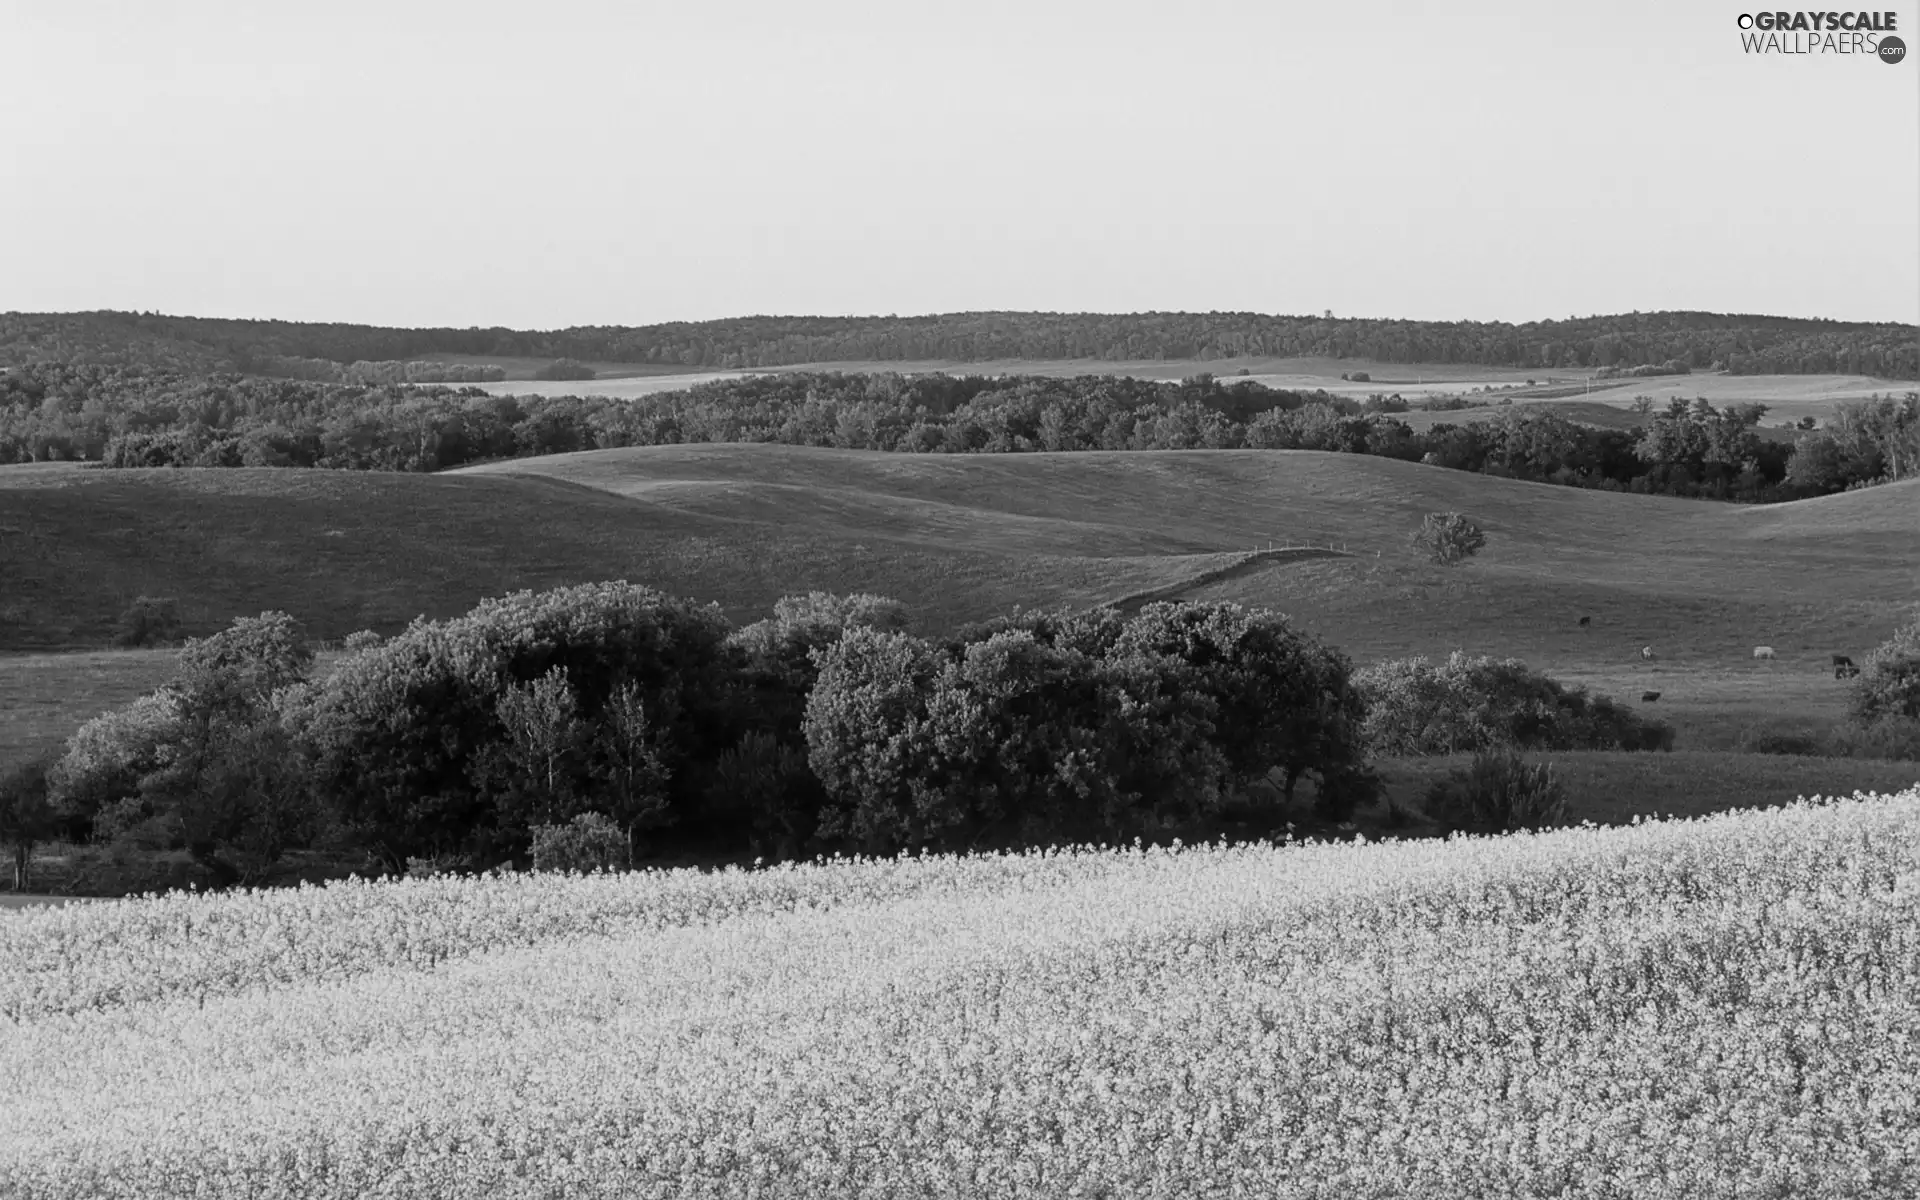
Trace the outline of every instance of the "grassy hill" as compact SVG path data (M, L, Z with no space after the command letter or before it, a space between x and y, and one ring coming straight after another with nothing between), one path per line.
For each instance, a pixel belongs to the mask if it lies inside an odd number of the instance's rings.
M1454 649L1522 657L1557 674L1629 698L1653 689L1687 745L1728 746L1745 726L1787 720L1818 727L1840 718L1845 693L1826 667L1830 653L1859 654L1888 635L1920 599L1920 480L1787 505L1748 507L1529 484L1362 456L1250 451L913 457L769 445L689 445L601 451L500 463L437 476L282 470L101 471L56 464L0 468L0 653L0 704L30 727L0 733L17 746L148 687L160 664L121 668L90 654L71 688L53 687L58 661L20 652L104 647L117 614L135 594L176 596L195 634L272 607L294 613L321 639L461 612L486 595L592 579L626 578L719 604L738 622L758 618L781 594L811 588L895 595L931 630L1025 606L1098 604L1148 592L1276 606L1359 660ZM1462 510L1488 529L1489 547L1473 562L1450 570L1424 562L1407 541L1426 511ZM1344 544L1351 557L1248 561L1247 552L1274 543ZM78 717L47 704L66 693L87 705ZM1756 644L1776 647L1774 662L1750 659Z

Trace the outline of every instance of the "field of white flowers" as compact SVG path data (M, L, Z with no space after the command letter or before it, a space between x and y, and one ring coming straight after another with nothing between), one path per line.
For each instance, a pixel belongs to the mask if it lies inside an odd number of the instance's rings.
M1476 841L1134 851L830 863L766 871L445 880L111 903L0 917L0 1196L15 1197L1342 1197L1870 1197L1920 1195L1920 790L1698 820Z

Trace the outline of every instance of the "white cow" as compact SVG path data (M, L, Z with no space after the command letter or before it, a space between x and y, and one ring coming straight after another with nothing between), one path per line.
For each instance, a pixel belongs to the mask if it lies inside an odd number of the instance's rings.
M1770 646L1755 646L1752 652L1752 658L1757 659L1771 660L1775 658L1775 650Z
M1649 645L1641 649L1640 656L1645 660L1653 660L1655 657L1655 653Z

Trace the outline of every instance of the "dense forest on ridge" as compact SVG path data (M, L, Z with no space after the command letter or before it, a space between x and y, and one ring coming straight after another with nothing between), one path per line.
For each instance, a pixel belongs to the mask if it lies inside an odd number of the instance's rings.
M1846 373L1920 379L1920 328L1909 325L1690 312L1632 313L1523 323L1422 321L1226 313L967 313L901 317L751 317L633 327L599 326L547 331L476 328L397 329L362 325L202 318L108 311L64 314L0 313L0 365L53 362L160 366L182 371L278 374L286 359L314 359L341 364L406 362L437 354L568 359L694 368L746 368L852 361L1105 359L1137 361L1255 357L1322 357L1552 369L1603 369L1674 363L1696 370L1721 369L1740 374Z

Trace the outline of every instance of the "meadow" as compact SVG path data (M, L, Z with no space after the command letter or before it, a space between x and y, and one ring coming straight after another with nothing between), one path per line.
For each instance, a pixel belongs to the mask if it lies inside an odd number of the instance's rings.
M1023 855L826 862L771 870L445 879L104 903L11 916L0 927L0 1191L27 1200L192 1194L248 1197L697 1196L1853 1197L1913 1194L1919 1183L1920 791L1705 818L1484 840L1041 852Z
M920 374L1073 376L1102 374L1173 382L1205 373L1229 382L1244 379L1278 389L1326 392L1355 399L1395 392L1410 402L1485 392L1489 407L1502 400L1576 407L1597 401L1623 408L1636 396L1647 395L1663 406L1671 397L1689 401L1703 395L1720 407L1752 401L1769 405L1768 423L1826 416L1839 402L1913 391L1913 382L1853 374L1734 375L1717 372L1591 381L1589 396L1588 371L1579 369L1513 368L1441 363L1382 363L1364 359L1243 357L1223 359L1109 360L1086 359L957 361L932 359L895 362L832 361L750 371L688 371L605 363L599 378L587 381L539 381L528 378L536 365L532 360L487 360L509 366L509 380L475 385L495 395L648 395L744 374L819 371ZM1355 372L1370 377L1362 382L1350 379ZM1438 418L1460 421L1461 412ZM439 355L437 359L454 362L459 356Z

